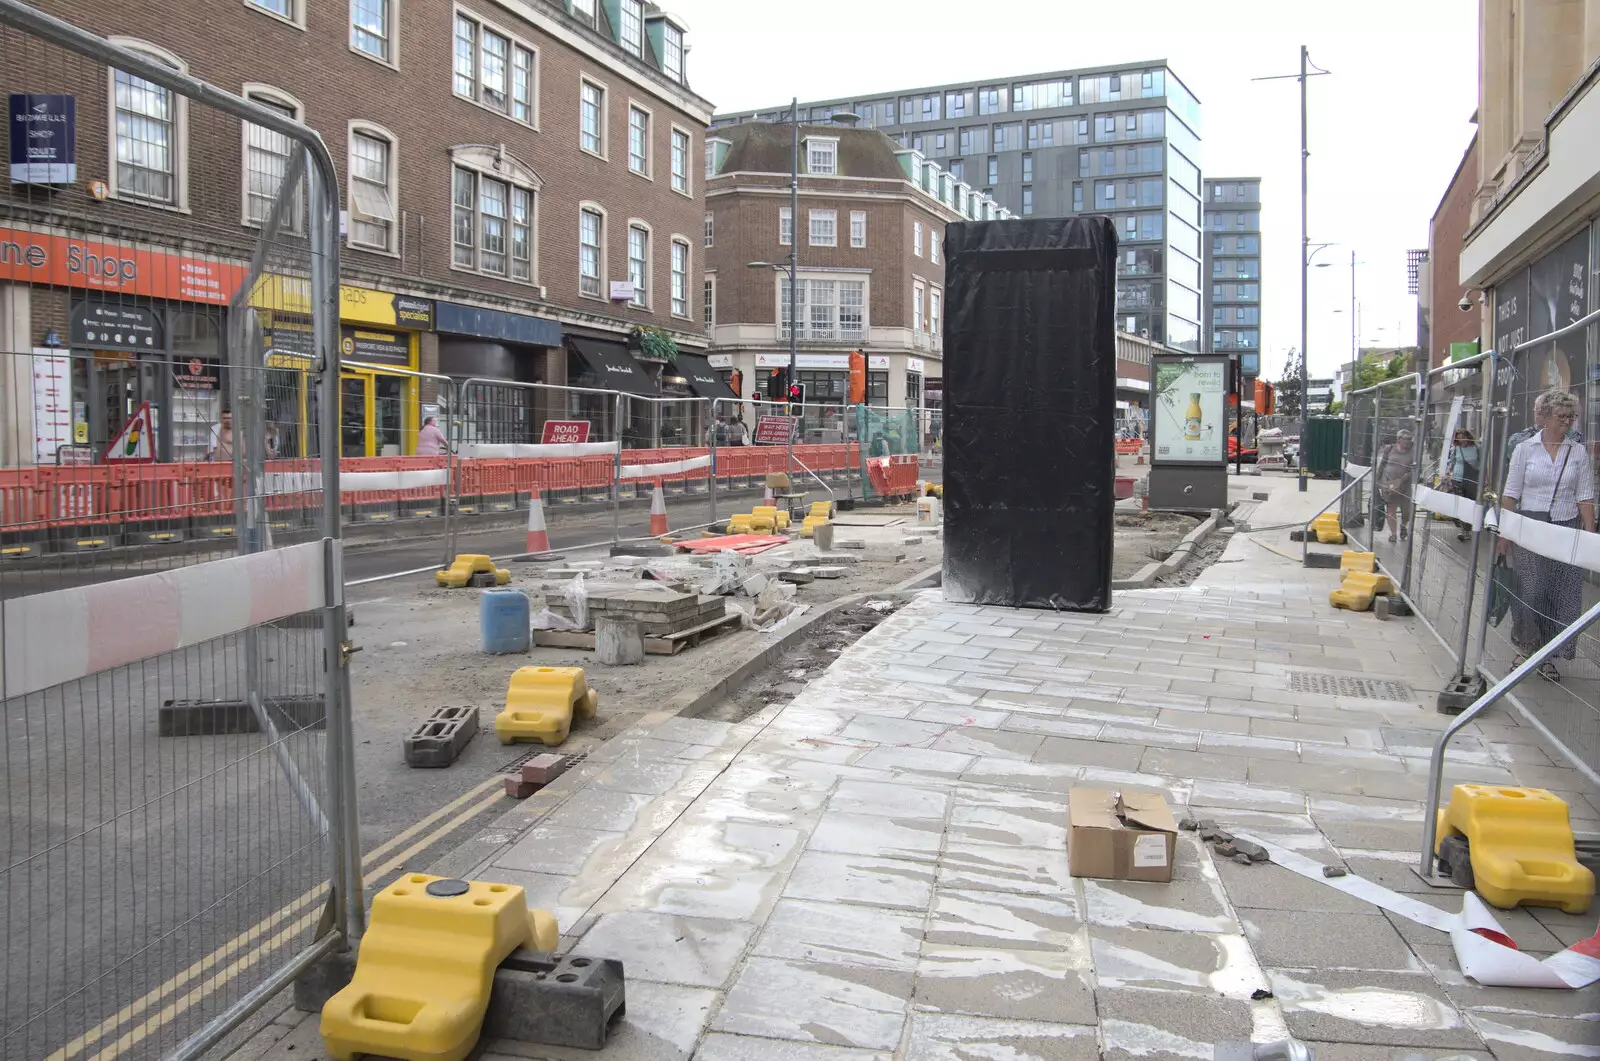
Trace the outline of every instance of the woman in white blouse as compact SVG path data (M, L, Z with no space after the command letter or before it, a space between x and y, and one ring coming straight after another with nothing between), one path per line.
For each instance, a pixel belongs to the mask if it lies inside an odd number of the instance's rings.
M1587 448L1567 437L1579 413L1576 397L1564 390L1551 388L1535 398L1534 419L1542 429L1518 445L1512 453L1501 501L1503 508L1527 518L1593 532L1596 526L1593 473ZM1520 586L1520 599L1515 601L1512 639L1519 651L1518 664L1580 617L1583 575L1577 567L1518 548L1512 558ZM1552 661L1540 666L1541 675L1552 682L1562 677ZM1575 643L1569 643L1557 655L1565 659L1574 659ZM1502 555L1510 549L1511 543L1502 538L1499 548Z

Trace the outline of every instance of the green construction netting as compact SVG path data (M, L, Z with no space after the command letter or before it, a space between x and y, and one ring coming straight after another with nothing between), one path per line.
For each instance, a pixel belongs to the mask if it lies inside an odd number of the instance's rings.
M916 411L907 409L882 410L858 403L855 407L855 439L860 443L860 481L865 499L872 499L881 495L873 486L866 463L869 458L900 454L915 454L919 452L919 441Z

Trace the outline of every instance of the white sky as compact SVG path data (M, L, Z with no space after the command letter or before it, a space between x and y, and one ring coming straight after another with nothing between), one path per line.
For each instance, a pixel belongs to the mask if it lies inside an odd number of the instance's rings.
M1289 348L1299 346L1298 86L1294 80L1253 83L1251 77L1297 72L1299 45L1308 44L1312 62L1333 73L1309 81L1309 240L1335 243L1312 260L1334 265L1310 271L1310 374L1326 376L1350 356L1350 254L1356 253L1362 345L1415 342L1415 299L1406 294L1405 250L1426 247L1428 223L1471 137L1477 78L1477 3L1473 0L1124 0L1110 3L1051 0L991 4L930 0L662 0L690 25L689 77L695 90L726 112L778 105L796 94L802 101L1106 64L1165 59L1201 102L1204 175L1263 177L1263 375L1280 378Z

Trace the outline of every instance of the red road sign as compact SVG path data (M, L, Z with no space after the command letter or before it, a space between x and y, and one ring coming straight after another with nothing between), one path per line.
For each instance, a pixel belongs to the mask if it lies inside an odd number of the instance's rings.
M552 421L544 422L542 434L542 444L583 443L589 441L590 421Z
M754 435L755 444L787 445L793 437L798 423L798 418L774 415L760 415Z

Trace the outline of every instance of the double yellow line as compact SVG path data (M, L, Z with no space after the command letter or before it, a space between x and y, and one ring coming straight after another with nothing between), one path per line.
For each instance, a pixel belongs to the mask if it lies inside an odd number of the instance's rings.
M49 1055L46 1061L72 1061L100 1043L112 1031L150 1011L168 997L200 979L199 984L156 1008L155 1012L93 1055L90 1061L109 1061L155 1033L207 996L313 926L321 915L323 887L303 894L126 1007ZM472 803L491 789L500 789L502 781L498 776L481 783L383 843L363 857L363 883L368 887L451 832L506 798L501 790ZM426 833L389 858L391 851Z

